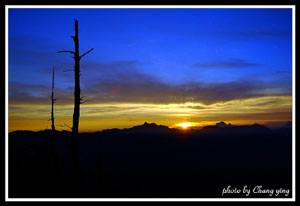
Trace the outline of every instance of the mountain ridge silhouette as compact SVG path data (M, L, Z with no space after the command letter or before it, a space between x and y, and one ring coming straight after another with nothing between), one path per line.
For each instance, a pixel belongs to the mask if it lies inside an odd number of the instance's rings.
M214 132L223 132L234 131L238 132L249 131L257 132L262 131L270 131L287 129L291 129L292 127L292 122L290 121L287 122L277 129L271 128L262 124L257 123L241 125L233 125L230 123L226 124L226 126L222 126L218 125L221 123L225 123L223 121L219 122L218 122L214 125L208 125L201 128L195 128L193 127L184 129L185 131L196 132L209 132L207 131ZM121 128L104 129L100 131L90 132L80 132L83 133L102 133L100 132L107 133L118 133L122 132L133 133L139 133L148 132L155 133L164 132L166 133L171 132L171 133L184 131L183 130L183 129L179 127L170 127L163 125L159 125L153 122L149 123L147 121L140 125L136 125L128 128L124 128L120 129ZM16 130L8 133L23 132L31 132L50 131L50 129L47 129L38 131L24 130ZM72 131L64 130L58 130L55 132L62 132L67 133Z
M52 134L50 129L36 132L30 131L17 131L9 133L9 197L164 197L222 197L222 188L232 185L242 187L246 185L250 186L261 185L270 188L286 188L291 189L292 159L292 129L271 129L258 124L240 126L224 127L211 126L200 129L177 129L146 122L146 123L125 129L116 129L106 130L90 133L79 133L78 141L81 175L79 191L74 191L72 187L71 168L71 147L72 133L68 131L56 131L54 140L55 146L55 165L50 163L54 161L49 152L49 139ZM263 195L254 197L269 197Z

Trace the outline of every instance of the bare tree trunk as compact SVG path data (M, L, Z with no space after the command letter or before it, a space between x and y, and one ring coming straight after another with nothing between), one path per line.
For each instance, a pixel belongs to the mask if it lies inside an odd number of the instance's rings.
M54 68L53 66L52 79L52 84L51 101L51 123L52 133L50 143L50 154L53 159L54 157L54 143L55 133L56 129L55 131L54 113L54 104L56 100L54 97Z
M54 117L54 104L56 99L54 97L54 68L53 66L52 81L52 87L51 102L52 102L51 105L51 124L52 132L55 132L55 128Z
M72 143L73 151L73 170L75 173L79 172L79 167L78 146L78 132L80 113L80 62L79 49L78 28L78 22L79 21L75 20L75 36L72 36L74 43L75 47L74 58L75 63L74 68L75 79L74 96L74 103L73 124L72 128L73 138ZM79 174L75 174L76 176Z
M78 27L78 22L79 21L75 20L75 34L72 38L74 42L75 47L75 51L66 50L62 51L58 51L58 53L62 53L64 52L73 54L74 62L75 60L74 69L75 78L74 95L74 104L73 121L72 132L73 136L72 141L72 162L73 176L76 180L77 179L79 174L79 166L78 145L78 130L79 126L80 110L80 104L82 104L80 94L81 93L80 88L80 62L81 58L93 50L93 48L81 55L79 53L79 48Z

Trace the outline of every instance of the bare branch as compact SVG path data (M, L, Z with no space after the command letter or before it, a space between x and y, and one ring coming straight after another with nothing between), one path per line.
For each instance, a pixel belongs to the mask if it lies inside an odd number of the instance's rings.
M64 126L65 126L72 130L72 127L71 127L65 123L64 122Z
M62 125L57 125L55 126L62 127L67 127L72 130L72 128L66 124Z
M80 101L80 104L83 104L90 101L88 100L83 100L85 101Z
M84 100L85 96L81 96L83 97L80 97L80 104L83 104L90 101L91 100Z
M93 48L89 50L80 56L80 58L81 58L92 51L94 48Z
M59 53L68 53L75 54L75 52L68 50L63 50L61 51L56 52Z
M69 69L67 70L62 71L64 72L75 71L73 70L75 69Z

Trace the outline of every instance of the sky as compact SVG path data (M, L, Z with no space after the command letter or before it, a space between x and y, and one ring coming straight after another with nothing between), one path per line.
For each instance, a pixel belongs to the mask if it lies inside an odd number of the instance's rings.
M80 54L94 48L92 52L83 57L81 61L81 94L87 102L81 105L81 111L79 131L83 132L114 128L126 128L146 122L153 122L172 127L184 122L190 122L192 126L199 127L223 121L237 125L259 123L273 125L292 120L292 9L206 9L202 8L184 9L79 9L25 9L10 8L8 15L8 41L9 131L20 130L40 130L50 128L51 94L52 67L55 68L55 119L58 130L68 129L63 124L72 125L74 74L71 70L75 64L70 53L56 53L60 50L74 50L74 44L71 37L74 33L74 18L79 22Z

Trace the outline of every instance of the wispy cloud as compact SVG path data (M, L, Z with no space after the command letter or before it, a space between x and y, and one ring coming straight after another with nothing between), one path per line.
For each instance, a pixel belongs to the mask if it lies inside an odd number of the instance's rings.
M257 30L244 31L238 32L239 35L247 37L255 37L259 36L274 37L292 37L292 32L290 31L277 31L271 30L255 29Z
M50 103L51 88L50 85L48 86L37 84L28 84L16 82L9 82L9 104L17 105L20 104L44 105ZM73 89L71 88L64 89L64 90L56 88L55 91L55 97L57 100L57 104L69 104L73 101L72 96Z
M224 83L187 82L182 84L172 85L161 81L153 76L139 72L139 62L133 61L121 61L106 63L98 63L86 62L84 66L84 74L82 77L82 95L92 103L116 102L147 103L163 104L193 102L200 102L207 105L219 102L224 102L236 99L242 99L272 95L290 95L290 88L282 88L282 85L271 84L261 81L253 79L249 80L240 80ZM45 104L49 103L50 91L50 87L39 85L24 84L15 82L9 82L9 100L13 103L26 103L30 104L34 102L41 104ZM57 87L55 92L57 100L57 104L72 104L73 98L73 88L70 87L64 90ZM227 62L227 67L248 66L253 64L243 61ZM95 72L88 72L93 70Z
M229 58L231 59L223 60L219 60L207 62L201 63L197 63L193 65L194 67L199 68L207 69L214 68L227 68L232 69L239 68L258 67L262 66L265 64L256 63L241 59Z
M256 39L275 38L292 38L292 30L282 30L262 29L241 30L237 30L231 29L233 30L219 29L214 29L212 30L206 31L200 30L202 31L196 31L180 34L182 35L186 34L187 35L196 38L207 38L214 37L228 39L235 41L238 40L252 40Z

